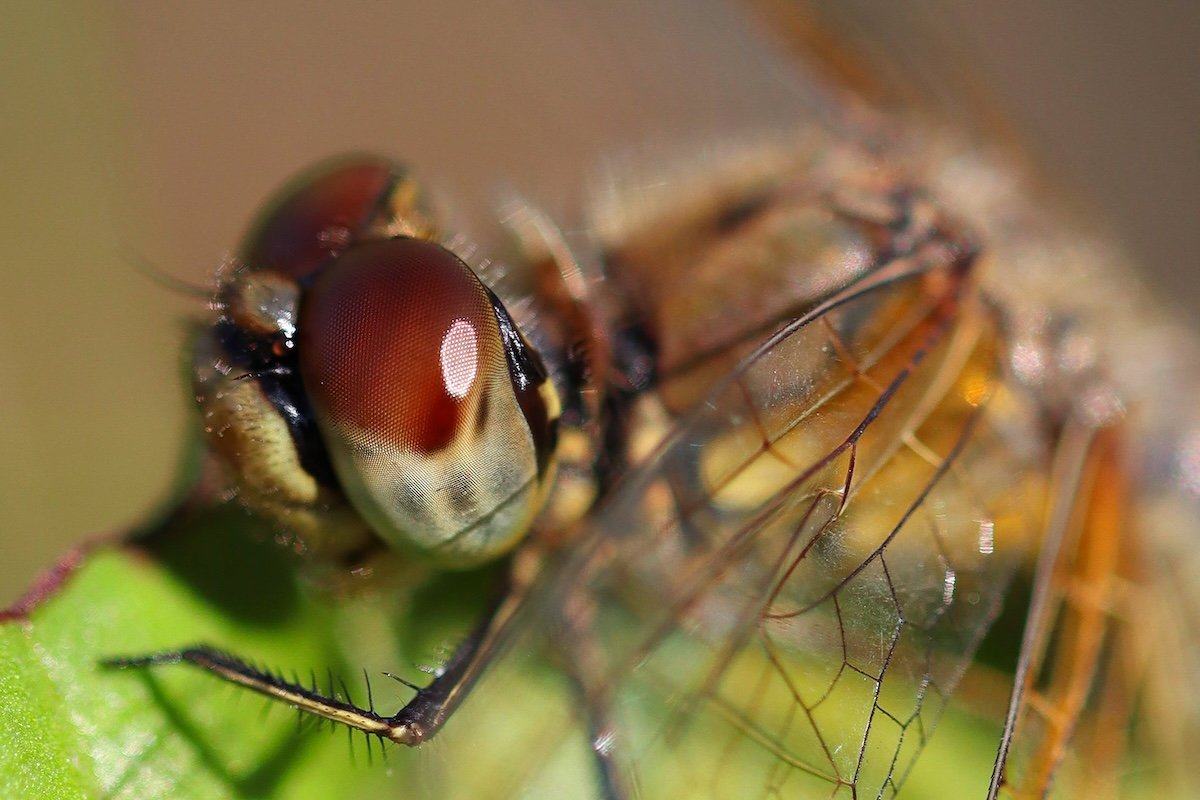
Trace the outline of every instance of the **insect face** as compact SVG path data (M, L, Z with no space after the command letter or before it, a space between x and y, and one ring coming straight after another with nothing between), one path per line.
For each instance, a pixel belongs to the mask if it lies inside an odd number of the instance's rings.
M195 359L197 393L213 448L230 467L243 501L294 531L304 549L338 556L370 548L376 540L448 567L467 567L494 559L520 541L540 507L552 477L558 401L540 361L498 299L458 257L435 242L425 199L398 167L379 160L359 159L323 167L294 186L257 225L243 249L241 263L219 285L216 323L201 338Z

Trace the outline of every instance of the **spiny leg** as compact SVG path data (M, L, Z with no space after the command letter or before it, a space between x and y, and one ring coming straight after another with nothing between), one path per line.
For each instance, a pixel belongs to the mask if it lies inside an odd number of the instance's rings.
M217 677L292 706L303 712L401 744L415 746L434 736L467 695L490 661L499 653L518 611L527 595L527 584L511 581L499 601L492 605L474 630L455 650L435 679L423 688L401 681L417 691L415 696L394 715L385 716L375 712L372 698L366 707L353 704L347 692L345 700L338 698L332 687L324 694L314 685L310 688L259 668L230 653L203 644L145 655L109 658L101 661L101 666L123 669L141 669L170 664L191 664Z

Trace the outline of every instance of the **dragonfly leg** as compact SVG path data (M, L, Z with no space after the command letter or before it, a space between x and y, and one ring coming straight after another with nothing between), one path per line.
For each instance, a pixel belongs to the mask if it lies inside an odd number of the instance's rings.
M510 584L499 601L491 606L473 631L455 650L434 680L424 687L415 687L416 695L393 716L378 714L372 704L363 707L338 697L331 686L328 694L252 665L237 656L204 644L144 655L103 659L101 665L109 668L142 669L168 664L190 664L224 680L292 706L304 712L401 744L415 746L433 737L466 696L486 666L496 654L526 592L513 590Z
M627 800L634 795L628 789L628 772L621 760L623 743L619 734L619 728L611 713L613 707L611 684L608 679L610 672L606 656L592 632L592 614L586 601L577 598L562 616L561 647L560 657L564 659L567 673L583 710L590 748L596 769L598 796L604 800Z

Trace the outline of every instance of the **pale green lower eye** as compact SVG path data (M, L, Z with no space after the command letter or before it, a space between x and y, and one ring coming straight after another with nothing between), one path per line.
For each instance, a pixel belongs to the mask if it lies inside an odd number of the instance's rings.
M551 480L558 405L540 362L501 304L459 257L430 239L435 233L421 192L402 168L384 159L359 156L330 162L307 175L257 222L242 249L245 263L222 283L218 297L219 316L197 357L197 394L211 424L213 446L228 461L245 502L276 519L305 546L319 553L360 549L364 528L392 548L446 567L467 567L500 557L522 539L542 505Z
M542 498L538 440L518 400L492 297L462 260L435 243L403 237L355 246L326 264L304 291L298 323L297 354L305 389L341 487L372 528L389 544L449 566L467 566L488 561L508 551L524 534Z

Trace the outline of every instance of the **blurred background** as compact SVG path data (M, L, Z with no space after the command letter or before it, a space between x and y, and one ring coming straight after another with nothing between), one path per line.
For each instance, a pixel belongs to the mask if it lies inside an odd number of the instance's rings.
M136 271L133 253L182 280L202 285L233 246L261 198L302 165L337 152L366 148L402 157L434 185L472 236L486 241L494 232L487 209L503 192L515 190L567 216L579 205L586 179L607 158L644 144L681 146L796 120L807 99L787 59L739 9L717 0L583 3L525 0L483 7L467 0L331 6L319 3L96 4L68 1L8 7L0 34L0 131L3 312L0 316L0 604L9 602L64 549L88 534L122 530L165 499L192 422L181 347L188 321L204 315L204 302L167 290ZM1200 7L1178 0L1153 5L925 0L909 39L920 52L922 24L949 38L1030 142L1049 179L1062 184L1146 265L1146 275L1183 314L1200 309L1200 50ZM871 24L889 27L885 2Z

